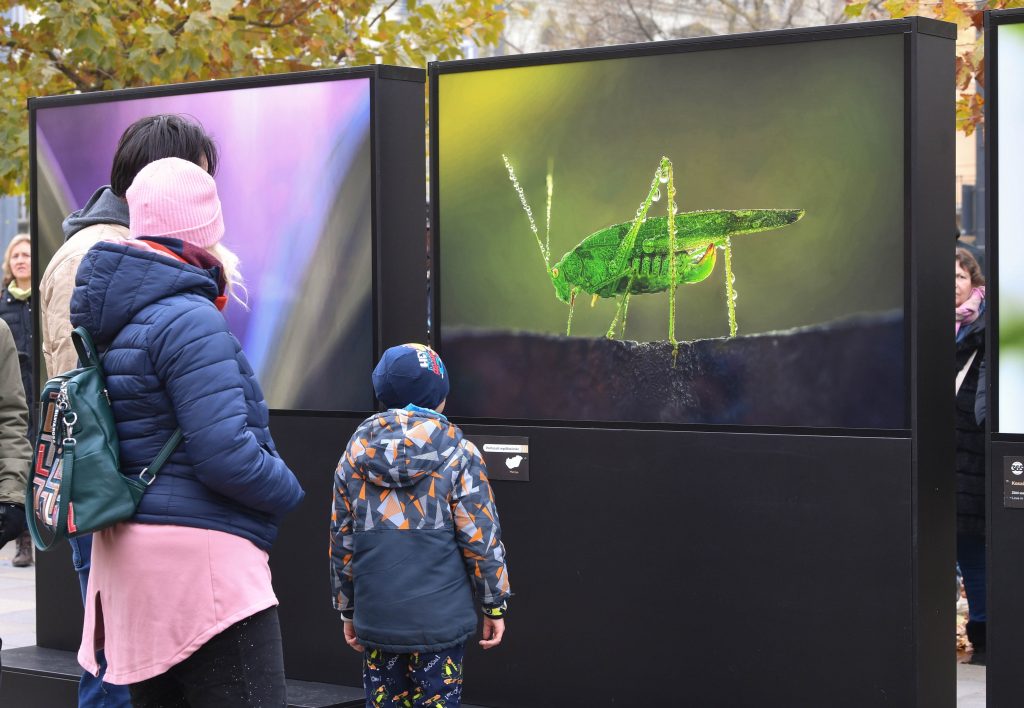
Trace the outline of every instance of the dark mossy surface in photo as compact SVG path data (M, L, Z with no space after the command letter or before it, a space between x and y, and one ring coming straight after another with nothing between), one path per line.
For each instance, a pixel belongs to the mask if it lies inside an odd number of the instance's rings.
M497 417L507 419L621 421L897 429L906 427L903 348L904 328L901 313L854 317L828 324L755 335L700 340L682 344L674 366L669 342L642 342L483 330L446 330L443 355L453 377L448 409L454 416Z

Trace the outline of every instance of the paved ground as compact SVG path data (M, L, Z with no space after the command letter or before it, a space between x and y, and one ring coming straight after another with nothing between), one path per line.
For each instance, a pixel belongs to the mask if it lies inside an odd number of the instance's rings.
M0 634L4 649L35 645L35 574L34 565L27 568L14 568L10 563L15 551L15 545L10 543L0 550Z
M985 667L959 663L957 673L957 708L986 708L986 698ZM964 596L957 604L958 628L959 635L963 635L963 627L967 621L967 602ZM964 638L958 636L958 645L964 643ZM966 658L963 652L959 652L961 661Z
M34 567L24 568L13 568L10 561L14 553L14 544L9 544L0 551L0 634L5 649L35 645L34 609L35 605L35 576ZM958 708L985 708L985 668L960 663L957 668L958 680ZM966 612L966 603L962 602L961 612Z

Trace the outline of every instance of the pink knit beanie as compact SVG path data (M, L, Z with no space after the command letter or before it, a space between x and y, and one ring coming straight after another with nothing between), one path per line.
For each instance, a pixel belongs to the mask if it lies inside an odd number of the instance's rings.
M203 248L209 248L221 240L225 229L215 181L207 172L194 163L174 157L160 159L146 165L136 176L126 192L131 237L172 237Z

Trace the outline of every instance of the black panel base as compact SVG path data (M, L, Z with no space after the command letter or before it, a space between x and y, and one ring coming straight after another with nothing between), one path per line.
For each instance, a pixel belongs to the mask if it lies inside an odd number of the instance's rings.
M77 704L77 689L81 669L73 652L35 647L25 647L3 651L0 655L2 670L0 677L0 704L7 708L74 708ZM348 708L365 705L363 689L323 683L299 681L289 679L287 683L288 708Z
M69 652L35 647L23 647L3 651L0 655L2 670L0 674L0 705L13 708L56 708L77 706L78 681L82 671L73 652Z

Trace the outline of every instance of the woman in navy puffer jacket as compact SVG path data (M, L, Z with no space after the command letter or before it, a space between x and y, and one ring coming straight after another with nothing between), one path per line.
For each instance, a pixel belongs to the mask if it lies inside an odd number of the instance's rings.
M214 181L202 168L174 157L153 162L139 173L127 193L133 242L96 244L86 255L78 271L71 307L72 325L87 328L101 353L121 447L122 473L138 476L180 426L184 439L147 490L132 521L95 533L80 664L97 674L96 651L105 650L107 683L129 684L134 706L184 705L211 706L285 705L283 659L267 553L276 536L278 519L302 500L303 492L291 471L277 454L268 427L269 413L254 373L221 314L233 255L219 244L224 228Z

